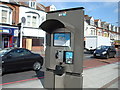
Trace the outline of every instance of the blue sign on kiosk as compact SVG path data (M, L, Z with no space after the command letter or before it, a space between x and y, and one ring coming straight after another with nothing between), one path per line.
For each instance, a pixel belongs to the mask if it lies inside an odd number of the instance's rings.
M70 33L55 33L52 35L54 35L53 39L54 37L54 46L70 46L70 36L71 38Z

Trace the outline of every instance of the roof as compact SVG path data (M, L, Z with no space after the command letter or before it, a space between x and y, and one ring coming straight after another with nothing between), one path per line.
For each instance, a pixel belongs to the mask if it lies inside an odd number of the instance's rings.
M29 7L29 3L27 3L31 0L10 0L10 2L21 6ZM46 9L47 8L43 5L39 3L36 3L36 9L39 10L45 11ZM35 1L37 0L33 0L31 1Z
M46 7L43 5L39 3L37 3L37 5L36 9L46 11Z
M94 22L97 22L101 19L95 19Z
M92 18L88 16L89 15L84 15L85 20L90 20Z
M46 12L49 12L50 10L50 6L47 6L46 8Z
M78 8L73 8L60 10L52 11L51 11L47 13L52 13L65 11L77 10L84 9L83 7L76 7Z

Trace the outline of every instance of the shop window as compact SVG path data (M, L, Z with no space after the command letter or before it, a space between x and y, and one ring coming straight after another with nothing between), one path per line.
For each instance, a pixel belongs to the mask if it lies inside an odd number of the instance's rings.
M44 38L42 37L38 39L33 39L32 42L32 46L43 46L44 42Z

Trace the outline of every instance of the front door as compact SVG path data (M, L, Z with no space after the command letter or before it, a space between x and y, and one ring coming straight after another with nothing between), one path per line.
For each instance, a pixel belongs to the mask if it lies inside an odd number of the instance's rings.
M3 48L5 48L9 47L9 37L3 37Z

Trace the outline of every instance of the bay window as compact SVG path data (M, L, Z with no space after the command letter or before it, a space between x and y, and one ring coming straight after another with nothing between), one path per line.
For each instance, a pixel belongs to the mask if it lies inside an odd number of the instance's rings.
M5 5L0 5L0 23L11 24L12 24L12 9Z
M35 27L33 28L37 27L37 24L39 20L39 16L36 14L30 13L28 14L27 12L26 25L28 27Z

